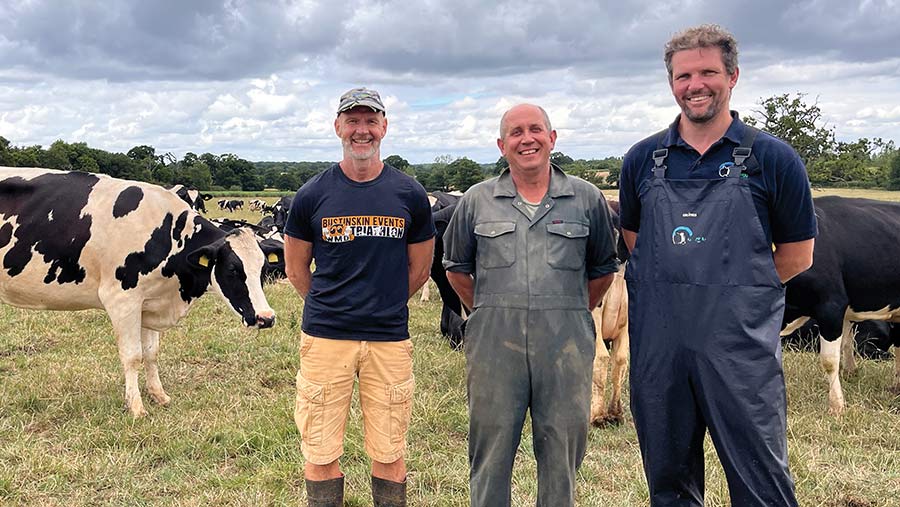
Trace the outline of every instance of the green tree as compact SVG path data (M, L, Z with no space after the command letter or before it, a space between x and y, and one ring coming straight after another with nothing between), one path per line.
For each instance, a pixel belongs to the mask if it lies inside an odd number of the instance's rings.
M890 178L887 187L891 190L900 190L900 150L896 150L894 154L890 164Z
M493 174L498 175L506 168L508 167L508 163L505 157L501 156L494 164L494 170Z
M570 157L561 152L553 152L550 156L550 162L560 167L563 167L574 163L575 161Z
M391 155L382 161L386 164L390 165L403 172L414 177L415 173L409 162L402 157L398 155Z
M84 154L79 156L75 163L75 169L81 171L93 173L99 172L99 164L90 155Z
M12 154L10 151L10 141L4 137L0 135L0 166L12 166L14 162Z
M58 140L51 144L50 148L45 152L41 158L41 165L44 167L68 171L74 169L73 160L78 157L69 156L74 155L74 151L70 150L70 146L62 140Z
M147 145L140 145L132 148L128 151L126 155L133 160L138 161L143 161L147 159L156 159L155 148L151 146Z
M11 150L12 166L21 167L39 167L41 164L41 160L43 151L41 145L35 145L25 148L15 148Z
M447 166L446 170L450 178L450 182L453 188L459 191L464 192L473 185L483 180L484 176L478 163L466 157L462 157L454 161Z
M201 190L208 190L212 185L212 174L208 165L193 152L187 152L183 158L179 163L173 182Z
M789 143L798 153L805 164L817 159L833 150L835 141L833 129L828 128L823 125L822 113L817 104L807 105L804 101L805 94L798 92L794 98L789 93L771 97L761 100L758 104L763 108L754 111L758 118L746 117L742 120L749 125L755 126Z

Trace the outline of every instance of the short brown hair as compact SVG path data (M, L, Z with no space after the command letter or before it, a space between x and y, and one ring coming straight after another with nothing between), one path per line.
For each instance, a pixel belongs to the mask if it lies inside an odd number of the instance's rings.
M715 24L705 24L689 28L675 34L665 46L664 59L670 82L673 77L672 58L674 54L679 51L702 48L717 47L721 50L723 63L728 74L733 75L738 65L738 53L737 42L732 34L719 25Z

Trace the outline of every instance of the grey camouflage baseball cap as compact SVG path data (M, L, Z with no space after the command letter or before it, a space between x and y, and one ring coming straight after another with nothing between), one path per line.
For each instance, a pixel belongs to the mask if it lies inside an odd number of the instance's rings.
M340 102L337 114L347 111L355 107L362 106L370 107L373 111L385 113L385 108L377 91L365 88L354 88L344 93L340 98Z

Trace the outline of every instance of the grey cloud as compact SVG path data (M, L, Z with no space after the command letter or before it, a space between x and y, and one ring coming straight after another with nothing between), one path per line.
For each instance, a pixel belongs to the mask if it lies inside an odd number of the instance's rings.
M0 66L29 68L50 75L88 79L105 79L117 81L214 79L223 80L262 75L275 71L301 66L336 44L340 36L340 22L347 9L324 2L308 2L295 6L288 1L203 0L184 2L177 0L129 0L112 2L22 2L10 6L8 20L15 20L3 36L7 42L0 45Z

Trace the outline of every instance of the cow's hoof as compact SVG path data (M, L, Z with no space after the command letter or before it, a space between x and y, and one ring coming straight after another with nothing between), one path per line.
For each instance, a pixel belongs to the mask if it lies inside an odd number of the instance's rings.
M829 414L835 417L839 417L843 414L844 407L843 403L839 404L829 404L828 409Z
M591 421L592 426L599 428L605 428L619 426L624 421L622 417L618 416L607 415L607 416L600 417L596 418Z
M171 398L167 394L163 393L159 394L155 394L151 393L150 395L155 403L161 406L166 406L171 402Z
M131 413L134 419L142 418L147 416L148 412L144 408L142 404L138 403L131 406L127 404L123 407L123 411Z

